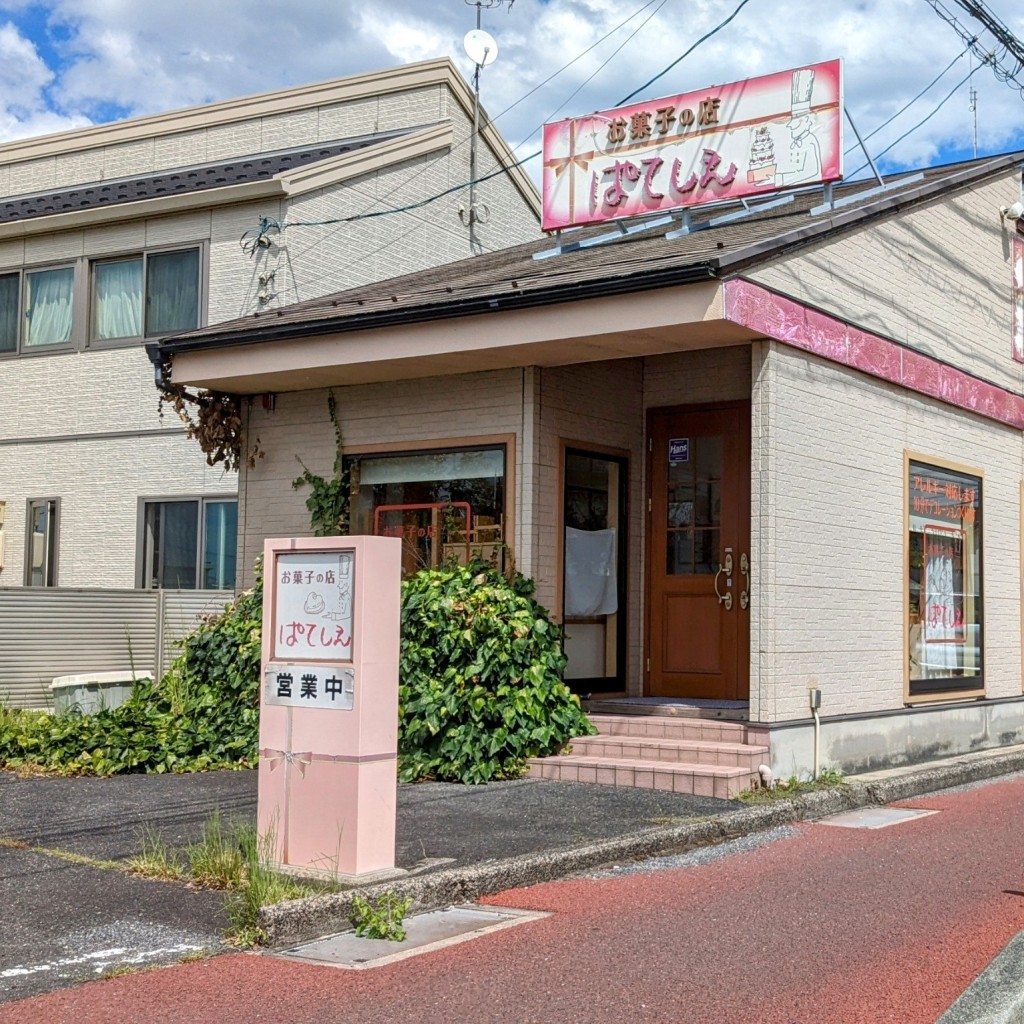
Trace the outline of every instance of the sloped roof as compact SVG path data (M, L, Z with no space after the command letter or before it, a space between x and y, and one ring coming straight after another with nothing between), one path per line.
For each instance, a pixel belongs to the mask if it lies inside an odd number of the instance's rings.
M289 170L370 147L417 130L411 128L268 153L260 153L233 159L162 171L156 174L82 184L55 191L0 199L0 224L103 206L111 206L171 195L195 192L270 178Z
M720 217L743 210L740 203L724 204L691 211L691 232L672 239L665 235L680 227L679 217L670 225L537 259L535 255L617 233L614 223L563 234L560 240L547 238L381 282L228 321L168 339L156 346L161 357L208 347L224 347L505 310L666 286L729 274L908 207L969 188L1004 172L1024 160L1024 151L891 176L882 192L873 178L835 186L833 200L843 205L828 208L820 187L795 193L792 202L725 223L715 223Z

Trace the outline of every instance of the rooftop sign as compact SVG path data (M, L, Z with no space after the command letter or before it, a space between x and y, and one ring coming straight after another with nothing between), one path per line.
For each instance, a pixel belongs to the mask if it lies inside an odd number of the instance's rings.
M654 100L545 125L543 140L543 230L551 230L755 195L842 179L842 85L840 59L690 93Z

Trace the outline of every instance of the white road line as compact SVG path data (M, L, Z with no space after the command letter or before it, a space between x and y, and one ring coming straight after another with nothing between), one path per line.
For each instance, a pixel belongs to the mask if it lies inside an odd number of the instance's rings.
M67 957L46 963L13 967L0 971L0 978L20 977L44 972L55 971L59 972L66 968L90 964L98 964L92 969L98 974L112 964L139 964L167 955L183 955L187 953L200 951L203 947L186 944L180 944L175 946L132 952L125 948L111 948L71 957Z

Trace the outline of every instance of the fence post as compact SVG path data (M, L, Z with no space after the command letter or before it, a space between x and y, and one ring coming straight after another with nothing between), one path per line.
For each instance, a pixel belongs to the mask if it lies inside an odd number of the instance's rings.
M162 668L164 660L165 625L165 590L161 588L156 590L157 599L156 606L157 619L156 628L155 661L153 680L156 684L162 677Z

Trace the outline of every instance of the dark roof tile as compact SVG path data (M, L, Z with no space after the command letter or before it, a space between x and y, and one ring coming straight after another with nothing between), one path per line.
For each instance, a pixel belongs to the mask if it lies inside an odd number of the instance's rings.
M285 171L366 148L406 132L390 132L347 140L321 143L289 151L254 155L194 167L171 169L152 175L134 177L118 181L81 184L60 191L9 197L0 202L0 224L99 206L132 202L169 195L194 192L271 178Z

